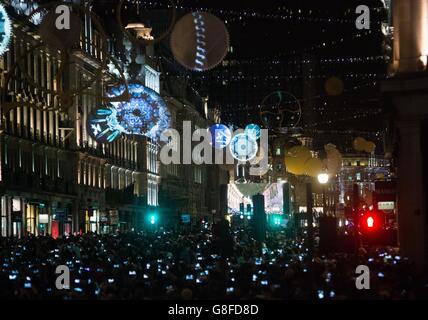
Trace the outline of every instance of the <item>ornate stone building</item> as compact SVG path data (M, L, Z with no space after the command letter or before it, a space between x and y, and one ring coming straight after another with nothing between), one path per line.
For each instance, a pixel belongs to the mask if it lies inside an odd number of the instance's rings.
M201 128L208 126L210 122L205 111L195 110L195 105L182 96L167 91L160 78L159 66L152 59L153 49L137 48L124 40L125 53L116 52L113 45L114 37L107 37L108 53L103 50L103 37L88 15L83 18L80 44L70 51L69 62L62 70L62 80L59 84L57 74L64 56L41 42L36 26L29 21L26 12L10 6L8 11L14 24L14 35L8 51L0 58L1 84L0 182L1 208L0 230L2 236L22 236L27 233L60 236L74 232L112 232L117 230L141 229L147 224L147 217L154 213L158 214L160 223L173 222L178 214L187 213L200 217L220 211L220 170L218 166L204 165L161 165L158 156L162 145L143 135L130 134L123 135L112 143L102 144L94 140L88 130L87 122L91 112L103 104L103 99L112 83L121 84L121 79L117 75L117 69L122 68L128 81L137 82L155 91L163 97L171 114L171 126L180 128L182 120L189 120ZM72 91L80 87L80 92L67 101L58 94L59 89ZM99 70L108 58L108 67L99 77ZM116 66L108 55L121 57Z

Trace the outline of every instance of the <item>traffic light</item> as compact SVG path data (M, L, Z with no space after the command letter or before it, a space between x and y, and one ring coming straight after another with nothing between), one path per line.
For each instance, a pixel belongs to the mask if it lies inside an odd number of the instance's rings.
M270 214L268 218L269 224L271 228L276 228L281 227L283 220L282 222L283 218L282 215L278 214Z
M377 225L376 220L374 216L375 215L368 215L365 219L367 229L371 229L374 230Z
M360 223L363 232L375 232L381 229L383 224L379 212L372 210L366 210L362 215Z
M371 246L378 245L382 245L386 244L388 240L387 236L387 231L385 221L385 216L383 212L375 209L363 211L360 216L359 227L361 238L362 244Z
M148 215L148 221L150 225L155 225L158 221L158 217L156 213L152 213Z

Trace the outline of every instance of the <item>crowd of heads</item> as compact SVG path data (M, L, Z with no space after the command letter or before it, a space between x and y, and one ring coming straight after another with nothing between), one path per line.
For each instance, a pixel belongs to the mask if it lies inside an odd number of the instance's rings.
M396 249L390 248L362 250L358 253L338 253L322 254L309 249L304 239L291 239L281 231L269 232L264 242L255 241L245 229L232 230L229 237L213 236L209 225L203 225L199 228L172 231L160 228L156 231L119 233L114 235L89 234L55 239L48 237L0 238L0 299L103 299L175 299L192 300L219 299L223 300L248 299L407 299L427 297L428 283L414 274L415 266L407 259L400 256ZM357 265L367 265L370 270L370 290L357 290L355 283ZM56 268L62 264L70 269L70 288L61 290L56 288Z

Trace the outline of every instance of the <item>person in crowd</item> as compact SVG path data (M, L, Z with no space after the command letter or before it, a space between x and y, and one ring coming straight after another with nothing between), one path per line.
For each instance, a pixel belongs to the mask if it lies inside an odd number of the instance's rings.
M116 299L220 299L224 300L247 299L414 299L428 296L428 280L415 276L412 262L400 256L396 248L370 248L354 253L341 252L322 254L315 249L309 258L306 238L292 239L283 231L268 232L265 242L256 242L244 228L231 229L221 228L213 234L204 223L201 227L150 230L141 232L125 232L107 235L93 233L54 239L48 236L28 236L21 238L0 238L0 299L62 299L66 300L87 299L111 300ZM371 271L371 290L357 290L355 286L355 267L361 264L368 265ZM70 288L61 290L56 288L56 268L60 265L66 265L70 271Z

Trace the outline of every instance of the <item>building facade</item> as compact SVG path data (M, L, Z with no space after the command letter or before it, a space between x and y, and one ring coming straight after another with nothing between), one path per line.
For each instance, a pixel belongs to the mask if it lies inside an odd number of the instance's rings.
M222 172L217 165L162 165L159 160L159 151L163 144L143 135L123 135L111 143L98 143L90 134L87 124L91 111L102 105L111 83L119 84L124 81L117 76L117 69L122 68L127 81L137 82L155 91L163 97L171 114L171 126L179 128L182 120L190 120L201 129L211 123L207 115L196 111L195 106L183 97L178 97L168 91L161 81L159 67L146 52L152 51L134 47L124 40L125 53L130 59L116 60L117 68L112 68L113 56L118 55L112 44L113 38L103 39L88 15L83 18L80 44L69 53L69 63L65 68L61 68L62 54L42 44L36 26L22 18L25 13L10 7L10 15L15 25L13 38L7 52L0 58L1 80L0 187L1 203L1 215L0 224L1 236L23 236L27 234L61 236L73 233L97 232L106 233L121 230L138 230L147 225L147 218L156 215L159 223L173 221L178 213L189 213L195 217L207 215L215 211L220 213L220 187ZM60 90L73 92L77 87L80 91L68 100L59 94ZM107 58L109 67L101 78L97 76ZM103 41L107 41L108 52L104 51ZM62 69L61 77L56 76Z

